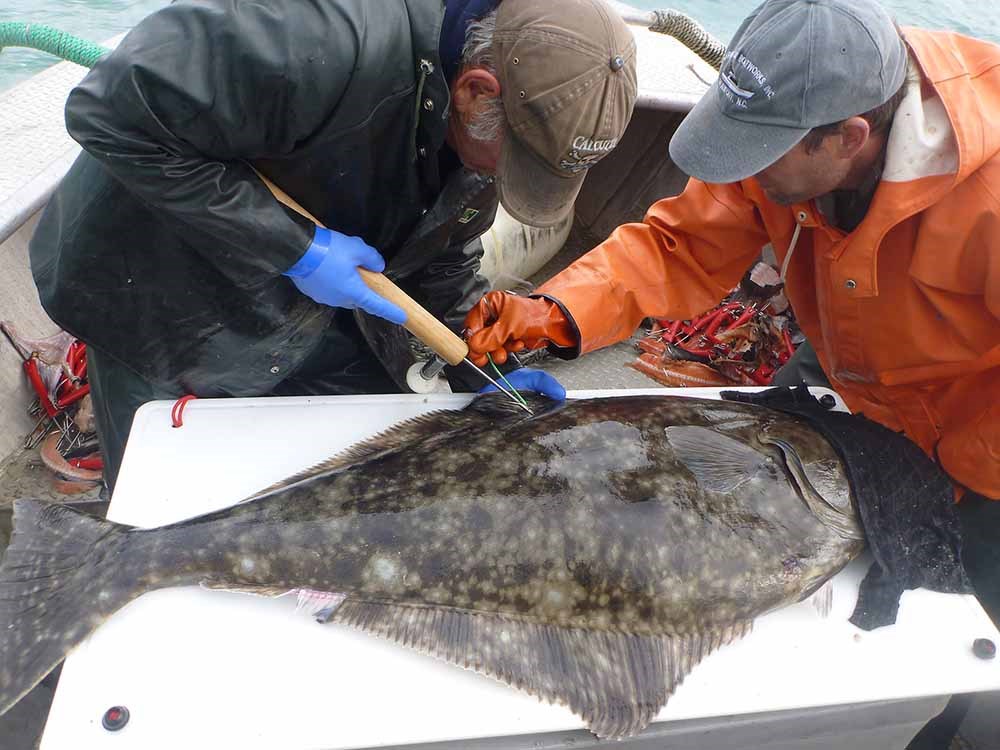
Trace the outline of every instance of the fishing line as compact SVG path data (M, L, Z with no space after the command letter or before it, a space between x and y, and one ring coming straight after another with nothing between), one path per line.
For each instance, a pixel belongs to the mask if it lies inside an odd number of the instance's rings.
M498 378L510 391L523 406L527 407L527 402L515 387L510 383L499 369L494 362L490 353L487 353L486 355L490 365L492 367Z

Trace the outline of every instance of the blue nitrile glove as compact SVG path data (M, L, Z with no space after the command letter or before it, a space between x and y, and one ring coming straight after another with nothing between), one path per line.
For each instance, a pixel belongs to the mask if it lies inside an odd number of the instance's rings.
M381 273L385 266L384 260L376 250L368 245L360 237L349 236L317 226L313 241L300 260L283 275L289 276L300 291L321 304L351 309L360 308L369 313L399 324L406 322L406 314L400 307L378 295L365 284L357 270L359 266L371 271Z
M554 377L543 371L527 368L521 368L505 374L506 380L518 391L525 390L537 392L551 399L561 401L566 399L566 390ZM477 392L481 394L498 390L495 386L489 385Z

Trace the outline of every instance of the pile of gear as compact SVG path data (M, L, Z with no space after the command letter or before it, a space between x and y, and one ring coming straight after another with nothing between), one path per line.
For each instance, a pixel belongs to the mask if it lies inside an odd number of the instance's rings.
M87 356L86 345L69 334L61 331L47 338L35 339L20 335L12 322L2 321L0 329L22 360L22 367L34 396L27 412L37 421L23 442L26 449L38 448L40 459L53 473L53 488L64 494L75 494L92 490L102 481L103 463L96 435L90 389L87 379Z
M649 333L635 343L641 354L630 366L664 385L672 387L701 386L769 386L775 374L791 357L804 338L795 323L778 274L773 266L761 260L746 274L738 287L717 306L700 316L690 320L653 320Z

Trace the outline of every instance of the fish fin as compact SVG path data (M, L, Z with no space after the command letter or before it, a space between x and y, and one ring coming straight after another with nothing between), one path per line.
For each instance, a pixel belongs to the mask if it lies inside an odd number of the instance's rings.
M232 583L233 582L215 581L207 579L200 582L200 587L206 589L251 595L266 598L276 598L292 592L293 590L286 587L272 587L260 585Z
M345 599L345 595L341 593L321 591L306 589L301 589L297 591L298 597L296 611L305 613L323 623L328 622Z
M567 402L552 399L532 391L518 391L531 411L531 415L527 414L522 407L515 403L505 394L494 391L479 395L465 407L463 411L479 415L493 421L500 420L509 420L518 421L540 416L547 413L561 409Z
M830 580L827 580L822 586L809 597L811 604L815 610L822 619L827 619L830 615L833 605L833 586Z
M665 428L667 438L676 456L693 475L700 486L707 490L722 493L730 492L751 478L759 470L763 468L768 460L768 456L735 439L721 434L714 429L689 425L676 425Z
M32 500L17 500L13 507L13 534L0 568L0 714L4 713L48 674L76 646L112 614L144 591L138 576L120 556L130 527L118 525L65 506Z
M293 593L297 594L296 613L305 613L323 623L327 622L332 616L337 607L343 602L345 595L340 593L322 591L307 589L290 589L286 587L276 587L248 584L238 584L222 581L204 580L199 584L204 589L243 594L267 598L278 598Z
M742 625L715 633L683 637L672 637L587 630L526 621L495 614L365 602L347 599L336 612L332 619L488 676L544 700L564 705L583 719L589 729L600 738L620 738L636 734L652 722L686 674L712 650L746 633L750 625Z
M501 394L485 394L476 398L465 409L434 411L403 421L373 436L326 460L279 481L245 498L242 502L256 500L302 482L342 471L352 466L418 443L432 445L452 437L455 432L475 427L484 428L483 415L495 420L499 418L529 418L523 410ZM562 403L531 392L524 392L523 396L535 416L561 407Z
M394 451L426 441L439 442L459 430L466 429L476 423L461 410L438 410L403 421L337 454L330 458L279 481L246 498L244 502L258 499L304 481L335 473Z

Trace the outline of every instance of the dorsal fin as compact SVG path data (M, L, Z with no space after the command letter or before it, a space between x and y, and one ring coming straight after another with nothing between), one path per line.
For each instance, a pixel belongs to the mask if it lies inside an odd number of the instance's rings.
M531 415L505 395L497 392L489 392L478 396L464 408L463 412L477 414L494 422L510 420L515 421L537 417L558 410L565 405L567 401L557 401L541 395L532 391L521 391L520 394L527 404L532 413Z
M496 614L414 606L360 602L348 598L333 614L332 619L498 680L527 693L566 706L583 719L589 729L601 738L623 738L639 732L653 721L669 697L692 667L721 645L746 635L750 628L749 622L710 632L681 636L644 635L607 631L595 631L527 621Z
M304 481L341 471L349 467L414 444L443 439L458 431L474 425L479 421L464 410L441 410L417 416L401 422L363 441L358 443L326 460L279 481L248 497L244 502L260 498Z
M530 418L528 414L502 394L490 393L477 397L462 410L439 410L405 420L377 434L326 460L279 481L246 498L243 502L258 499L302 482L341 471L349 467L402 448L423 442L432 444L448 438L458 431L475 427L494 429L498 421L517 420ZM526 391L523 395L536 417L561 407L563 403Z

